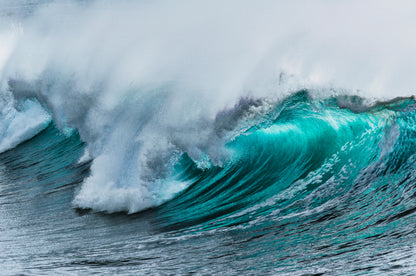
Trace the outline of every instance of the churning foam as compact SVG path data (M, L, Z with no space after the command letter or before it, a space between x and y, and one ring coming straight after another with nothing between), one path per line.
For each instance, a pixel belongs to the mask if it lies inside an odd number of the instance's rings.
M133 212L158 204L167 197L165 191L177 192L177 184L168 180L173 161L182 152L187 152L190 157L201 164L206 163L220 164L227 154L222 147L228 136L218 129L218 112L235 105L240 97L267 98L280 98L289 92L303 87L326 91L333 87L367 96L387 98L412 94L415 87L416 57L413 53L416 45L412 27L416 25L415 6L412 1L365 1L301 1L174 1L92 1L86 4L67 3L44 6L24 20L11 16L1 21L0 39L7 42L0 47L0 68L3 105L11 107L27 98L34 98L51 113L55 122L61 129L76 128L88 146L88 153L93 159L91 176L87 178L74 202L77 206L109 211L125 210ZM13 129L27 130L20 120ZM47 122L47 115L33 108L43 120ZM9 137L5 147L15 145ZM10 92L17 100L10 100ZM12 111L21 114L27 111ZM39 130L32 127L31 132Z

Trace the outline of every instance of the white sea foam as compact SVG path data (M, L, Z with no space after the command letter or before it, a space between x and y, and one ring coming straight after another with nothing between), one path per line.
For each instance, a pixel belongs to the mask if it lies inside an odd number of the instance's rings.
M413 94L415 86L416 60L414 53L416 42L412 27L416 25L415 11L416 7L412 1L313 1L179 1L92 1L86 4L65 3L44 6L25 20L12 16L0 22L0 68L2 93L5 99L11 90L17 100L35 97L52 115L60 129L76 128L87 145L89 156L93 158L91 176L86 179L74 202L76 206L94 208L100 210L134 212L160 203L160 198L168 198L166 191L173 189L170 194L177 192L170 180L161 186L179 152L186 152L199 164L213 163L220 164L227 154L221 147L227 134L218 130L218 112L235 105L242 96L279 98L294 90L306 87L330 91L331 87L342 88L344 93L360 93L368 97L388 98ZM28 133L39 131L28 120L46 122L46 115L37 107L31 111L18 111L6 100L9 113L22 116L10 130L21 134L6 134L3 148L12 147Z

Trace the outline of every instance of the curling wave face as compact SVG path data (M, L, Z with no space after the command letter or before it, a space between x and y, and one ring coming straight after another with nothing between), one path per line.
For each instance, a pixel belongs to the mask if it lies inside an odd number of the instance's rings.
M350 97L331 98L326 100L311 100L306 92L300 92L283 101L257 123L227 142L226 147L230 153L229 158L222 166L214 166L207 168L200 168L184 153L176 165L174 178L189 184L189 187L172 200L161 206L161 212L171 222L195 224L205 222L204 227L250 224L268 219L279 220L295 217L307 217L313 214L339 208L343 204L351 203L350 208L359 210L363 199L358 199L363 191L379 190L385 185L399 188L393 183L412 184L408 178L411 172L403 168L412 166L414 151L410 138L414 135L413 130L414 102L411 98L398 100L392 103L366 107L366 111L358 113L338 106L345 105L361 109L365 107L356 103L363 101L358 98ZM358 200L359 204L355 206L349 200ZM383 212L386 216L392 209L386 208Z

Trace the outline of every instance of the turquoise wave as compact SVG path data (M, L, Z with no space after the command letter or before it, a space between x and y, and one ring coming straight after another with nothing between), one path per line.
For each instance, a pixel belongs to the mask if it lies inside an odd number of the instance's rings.
M400 191L411 182L409 178L415 151L416 124L413 98L399 99L390 102L365 105L363 99L356 97L335 97L323 100L311 99L307 91L301 91L280 103L262 120L228 142L226 147L230 153L230 158L221 166L201 168L184 153L175 167L174 179L193 183L173 199L158 208L162 223L168 228L173 227L195 226L199 229L207 229L289 219L298 218L331 219L331 209L341 209L340 205L346 205L343 210L352 210L344 220L349 221L362 216L363 222L368 219L393 217L399 212L396 206L379 209L371 208L372 204L379 206L380 202L389 202L400 196ZM382 195L382 199L377 199L381 190L390 190Z
M197 265L215 260L229 260L245 271L255 268L263 273L330 273L337 270L353 275L366 272L389 273L414 270L412 248L407 242L415 239L416 207L415 201L416 125L415 102L411 97L367 105L365 100L357 97L335 97L324 99L311 98L307 91L302 91L274 105L268 112L237 124L232 112L221 114L222 123L231 122L229 129L233 134L226 144L227 157L222 163L193 161L185 151L173 166L172 174L166 180L178 183L187 183L187 187L171 199L158 206L132 214L118 213L108 214L92 210L72 208L72 201L85 181L90 175L93 162L79 163L86 146L76 131L63 135L52 123L35 137L0 155L1 192L0 203L0 215L4 222L2 229L8 239L0 241L24 262L30 248L38 248L38 241L48 241L48 247L39 246L43 253L31 253L32 266L31 271L57 263L64 267L85 271L94 267L100 271L129 264L136 268L145 263L150 265L161 256L176 260L186 258ZM95 242L101 246L92 253L100 252L98 257L84 256ZM113 246L119 250L117 256L109 258L107 250ZM2 258L12 263L10 254L5 251ZM247 100L246 104L258 106L261 101ZM229 266L225 261L216 271ZM171 267L168 260L164 267ZM10 271L18 270L9 266ZM19 239L24 240L16 246Z

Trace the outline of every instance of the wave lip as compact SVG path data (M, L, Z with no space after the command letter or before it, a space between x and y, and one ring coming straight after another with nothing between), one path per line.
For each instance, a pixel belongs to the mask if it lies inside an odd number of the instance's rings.
M15 147L21 143L35 136L47 127L51 123L52 119L51 115L40 106L36 101L26 100L20 107L19 111L14 108L9 106L2 109L0 123L1 136L0 137L0 153Z

